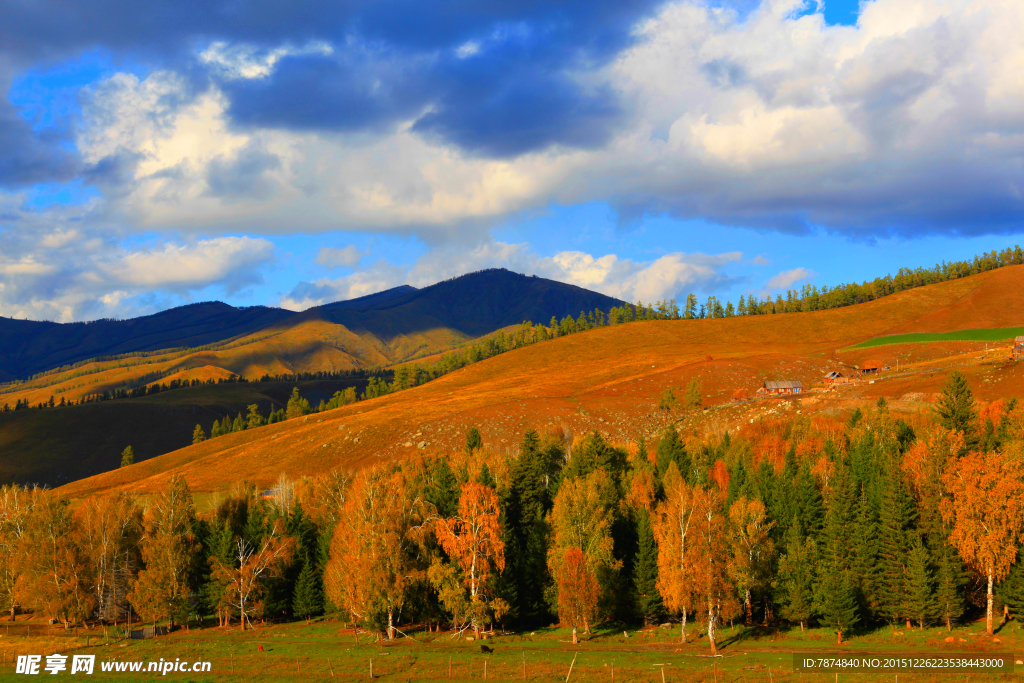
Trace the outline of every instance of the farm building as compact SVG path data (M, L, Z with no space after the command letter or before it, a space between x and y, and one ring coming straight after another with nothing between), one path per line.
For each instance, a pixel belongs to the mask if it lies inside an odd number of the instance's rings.
M1024 360L1024 335L1016 337L1013 348L1013 356L1015 360Z
M823 380L826 387L849 383L849 379L837 371L832 371L824 376Z
M771 395L779 395L800 393L802 390L802 382L793 380L783 380L779 381L766 381L763 386L764 393Z
M859 370L861 374L874 374L884 370L884 365L881 361L873 360L869 360L860 365Z

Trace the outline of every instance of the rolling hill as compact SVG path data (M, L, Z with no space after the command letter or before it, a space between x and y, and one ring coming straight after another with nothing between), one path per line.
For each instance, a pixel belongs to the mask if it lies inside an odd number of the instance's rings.
M535 344L477 363L422 386L309 417L218 438L125 468L69 484L65 489L73 497L121 487L147 494L164 486L172 472L186 476L195 491L216 491L243 477L269 484L283 472L293 477L341 467L353 468L433 450L444 452L461 447L467 428L479 426L487 445L500 452L514 447L527 427L555 429L568 436L597 428L616 441L653 436L674 419L656 410L657 397L668 387L681 387L693 379L701 380L708 410L691 427L715 431L736 427L770 410L766 403L732 404L729 399L738 387L752 392L767 379L798 379L810 388L828 370L850 371L867 357L890 363L901 357L908 372L836 394L809 394L782 407L835 414L883 394L890 396L894 410L920 411L928 405L923 397L941 385L952 356L969 377L980 400L1024 394L1024 364L1006 363L1005 354L984 357L984 345L974 341L900 345L841 351L861 341L885 335L918 331L939 332L978 327L978 309L986 311L983 328L1020 326L1024 300L1024 266L1014 266L904 292L856 306L816 312L701 320L647 321L600 328Z
M459 277L420 289L404 286L356 299L325 305L299 313L267 308L238 309L219 303L197 304L138 319L63 325L0 318L0 362L7 376L34 372L52 362L72 364L96 354L119 357L66 367L25 382L0 386L0 407L26 401L33 406L50 401L75 401L117 389L180 379L218 379L238 375L253 380L266 376L385 367L412 359L429 358L507 326L598 309L607 310L624 302L571 285L499 270L488 270ZM188 445L192 428L200 421L207 430L213 418L244 411L248 404L278 405L288 398L284 389L276 399L265 394L265 383L189 388L164 395L62 408L0 414L0 483L15 481L57 484L117 467L120 450L130 443L141 460ZM159 351L163 347L202 343L202 348Z

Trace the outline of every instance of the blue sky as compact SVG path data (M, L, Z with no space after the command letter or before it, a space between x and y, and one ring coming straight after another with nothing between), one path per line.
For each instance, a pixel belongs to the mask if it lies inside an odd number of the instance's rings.
M403 284L421 286L471 270L500 266L566 281L634 301L713 294L723 299L859 280L1018 244L1024 210L1024 160L1023 9L1004 0L873 0L867 3L785 0L597 2L453 2L440 7L407 2L298 3L195 1L142 5L115 0L75 6L45 0L0 11L0 316L64 321L134 316L201 299L302 308Z

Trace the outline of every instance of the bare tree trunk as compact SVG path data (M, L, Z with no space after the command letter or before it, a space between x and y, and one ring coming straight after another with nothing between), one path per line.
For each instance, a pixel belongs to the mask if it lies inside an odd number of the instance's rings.
M745 624L750 625L752 617L751 597L751 593L749 587L745 591L744 601L745 619Z
M993 608L994 598L993 594L994 574L993 567L990 566L988 570L987 610L986 611L986 630L988 635L993 635Z
M682 611L681 630L681 642L685 644L687 641L686 625L687 623L687 613L685 607Z
M577 630L576 626L573 626L572 636L573 640L572 639L573 644L577 644L578 642L578 637Z
M840 627L837 631L837 644L841 645L842 643L842 628Z
M393 613L393 610L388 609L388 618L387 635L389 641L394 639Z
M708 609L708 638L712 654L717 654L717 651L715 639L715 624L714 605L709 600Z

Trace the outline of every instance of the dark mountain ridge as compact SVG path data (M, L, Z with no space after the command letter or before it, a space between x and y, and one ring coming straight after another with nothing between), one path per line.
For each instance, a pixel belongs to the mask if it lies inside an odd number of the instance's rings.
M474 338L527 320L537 323L597 309L606 311L625 302L572 285L495 268L459 276L421 289L405 285L358 298L319 306L300 313L266 306L237 308L218 301L191 304L133 319L67 323L20 320L0 317L0 381L28 378L36 373L100 357L213 344L269 328L278 328L314 318L340 324L357 333L368 332L385 343L397 337L444 327Z

